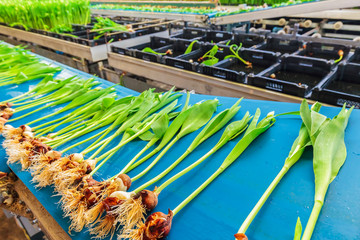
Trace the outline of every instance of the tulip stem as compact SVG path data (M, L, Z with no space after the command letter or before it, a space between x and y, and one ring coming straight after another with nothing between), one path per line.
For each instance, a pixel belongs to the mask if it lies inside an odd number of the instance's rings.
M268 198L276 187L285 174L288 172L289 168L289 167L284 166L266 190L255 206L245 220L241 226L238 232L239 233L245 233L255 217L258 213L259 211L267 200Z
M183 208L190 202L200 193L218 176L227 168L225 167L220 167L220 168L216 170L216 172L209 177L205 182L190 195L181 203L173 210L173 214L174 216Z

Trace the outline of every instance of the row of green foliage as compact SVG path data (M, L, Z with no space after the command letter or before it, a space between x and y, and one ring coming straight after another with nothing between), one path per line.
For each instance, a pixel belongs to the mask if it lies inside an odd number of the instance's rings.
M31 28L45 30L51 30L55 32L60 28L62 29L71 30L71 24L86 24L90 22L90 5L89 0L40 0L42 1L34 0L2 0L0 3L0 21L12 25L18 25L22 26L26 29Z
M217 18L219 16L231 15L246 12L255 11L253 10L263 9L265 3L272 7L278 7L304 3L305 2L312 2L317 0L263 0L221 0L220 3L225 5L229 4L231 5L246 4L250 6L246 8L233 11L229 11L219 10L213 8L199 7L175 7L151 6L138 6L115 4L102 4L92 5L91 8L96 9L124 10L131 11L154 12L178 13L193 14L216 14Z

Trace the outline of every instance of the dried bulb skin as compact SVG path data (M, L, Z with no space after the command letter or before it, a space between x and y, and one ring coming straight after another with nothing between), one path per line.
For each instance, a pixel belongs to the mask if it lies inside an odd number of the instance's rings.
M75 154L71 154L69 157L70 160L73 161L80 162L84 159L82 154L78 153L73 153Z
M145 223L144 231L143 236L143 240L158 240L165 239L168 235L171 229L173 214L173 212L169 209L169 210L167 215L161 212L156 212L150 215L147 219Z
M132 182L130 177L126 174L121 174L116 177L120 179L121 179L124 185L127 189L125 190L128 190L131 186Z
M52 150L46 153L47 158L48 157L52 160L56 160L60 159L62 154L61 153L61 152L53 150Z
M234 235L236 239L237 240L248 240L247 236L243 233L238 233Z
M141 197L142 203L146 210L150 211L154 209L157 205L158 203L158 199L157 195L153 192L148 190L142 190L133 198L136 199L140 197Z
M7 177L7 173L3 172L0 171L0 179L6 177Z

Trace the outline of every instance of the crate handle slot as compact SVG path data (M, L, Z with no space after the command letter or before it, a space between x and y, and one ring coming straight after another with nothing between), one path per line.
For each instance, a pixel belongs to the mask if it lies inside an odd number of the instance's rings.
M178 63L174 63L174 66L178 68L184 69L184 68L183 64Z
M309 62L299 62L299 66L310 67L310 68L313 67L313 64Z
M254 54L253 53L252 58L257 59L263 59L264 58L263 54Z
M289 46L290 42L289 40L281 40L280 42L279 40L279 45L285 46Z
M336 48L333 46L322 45L321 48L321 50L326 51L332 51Z
M217 77L221 78L226 79L226 73L222 71L217 70L219 71L214 72L214 76Z
M216 37L219 38L221 38L225 35L222 33L216 33Z

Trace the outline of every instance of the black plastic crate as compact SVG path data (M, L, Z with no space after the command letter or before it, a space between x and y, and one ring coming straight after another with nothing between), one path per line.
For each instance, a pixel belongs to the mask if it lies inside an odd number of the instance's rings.
M326 43L312 42L308 42L304 47L305 49L299 53L299 55L304 56L306 56L316 58L320 58L328 60L335 60L339 58L338 52L341 50L344 52L343 58L344 60L349 53L351 47L343 45L337 44Z
M349 58L348 62L356 64L360 64L360 48L356 48L356 49L353 55Z
M288 40L279 38L269 37L268 37L265 43L258 47L258 49L260 49L270 51L278 52L282 54L288 53L290 54L299 51L303 44L303 42L298 40Z
M265 40L265 36L257 34L245 33L235 33L233 39L232 39L229 44L228 42L230 40L220 42L219 44L223 45L228 43L228 46L229 45L236 44L238 47L241 43L242 45L242 47L249 48L260 44L264 42Z
M182 69L193 71L202 71L198 67L201 63L202 62L198 60L215 45L211 44L200 44L200 48L196 50L194 50L190 53L181 55L175 58L171 57L164 57L165 63L166 65ZM231 54L229 47L223 47L219 49L219 50L215 56L215 57L219 58L219 61L223 60L225 56Z
M289 55L285 54L280 63L276 64L260 75L249 75L247 81L248 84L296 96L303 97L310 97L312 89L319 83L325 81L329 77L333 67L332 62L323 59L319 59L300 56Z
M92 32L85 35L79 36L79 38L76 38L76 42L80 44L92 47L95 46L103 44L110 41L120 41L126 39L132 38L136 36L135 32L121 32L111 35L112 36L104 35L104 36L100 38L95 40L94 37L95 37L99 34L98 33Z
M185 52L190 44L193 42L191 41L177 39L170 45L169 45L156 49L157 52L166 52L167 50L171 50L172 53L165 56L163 56L164 63L165 63L165 59L169 57L175 58L185 54ZM201 45L202 44L198 42L194 42L192 47L192 51L196 51L196 50L200 49Z
M249 67L238 59L236 58L232 58L226 59L220 62L213 66L202 66L201 64L202 72L204 74L229 80L237 82L245 82L245 78L246 74L252 73L255 75L260 73L264 71L272 65L278 62L281 54L265 51L259 50L247 49L243 48L239 53L240 57L252 64L252 67Z
M191 42L180 40L179 39L173 40L175 41L169 42L169 44L152 50L159 53L164 53L168 52L168 54L164 55L159 55L151 53L145 53L141 51L137 50L133 50L135 57L145 60L153 62L165 63L167 57L175 58L184 54L187 48ZM193 51L194 51L200 48L200 43L195 42L193 46ZM166 38L162 40L172 40L170 39L166 39ZM158 42L158 37L155 38Z
M161 56L153 53L143 52L142 50L147 47L149 47L154 50L158 52L158 48L159 49L163 47L167 47L169 49L171 45L175 40L173 39L165 38L154 36L150 37L150 42L141 44L126 48L112 47L112 51L121 54L131 56L142 59L147 61L156 62L160 62Z
M207 30L203 29L191 28L184 28L182 32L174 35L171 35L170 38L174 38L190 40L200 40L200 39L205 37L206 35Z
M207 31L205 36L200 39L202 41L209 43L213 43L215 44L221 42L225 42L231 40L232 40L233 36L234 35L230 32L222 31Z
M90 29L93 27L90 25L86 25L76 24L72 24L72 26L73 32L84 31L88 30L86 29Z
M340 64L338 69L330 76L329 80L319 85L313 89L312 99L331 104L341 106L346 103L348 107L353 106L356 108L360 109L360 64L349 63L345 65Z

